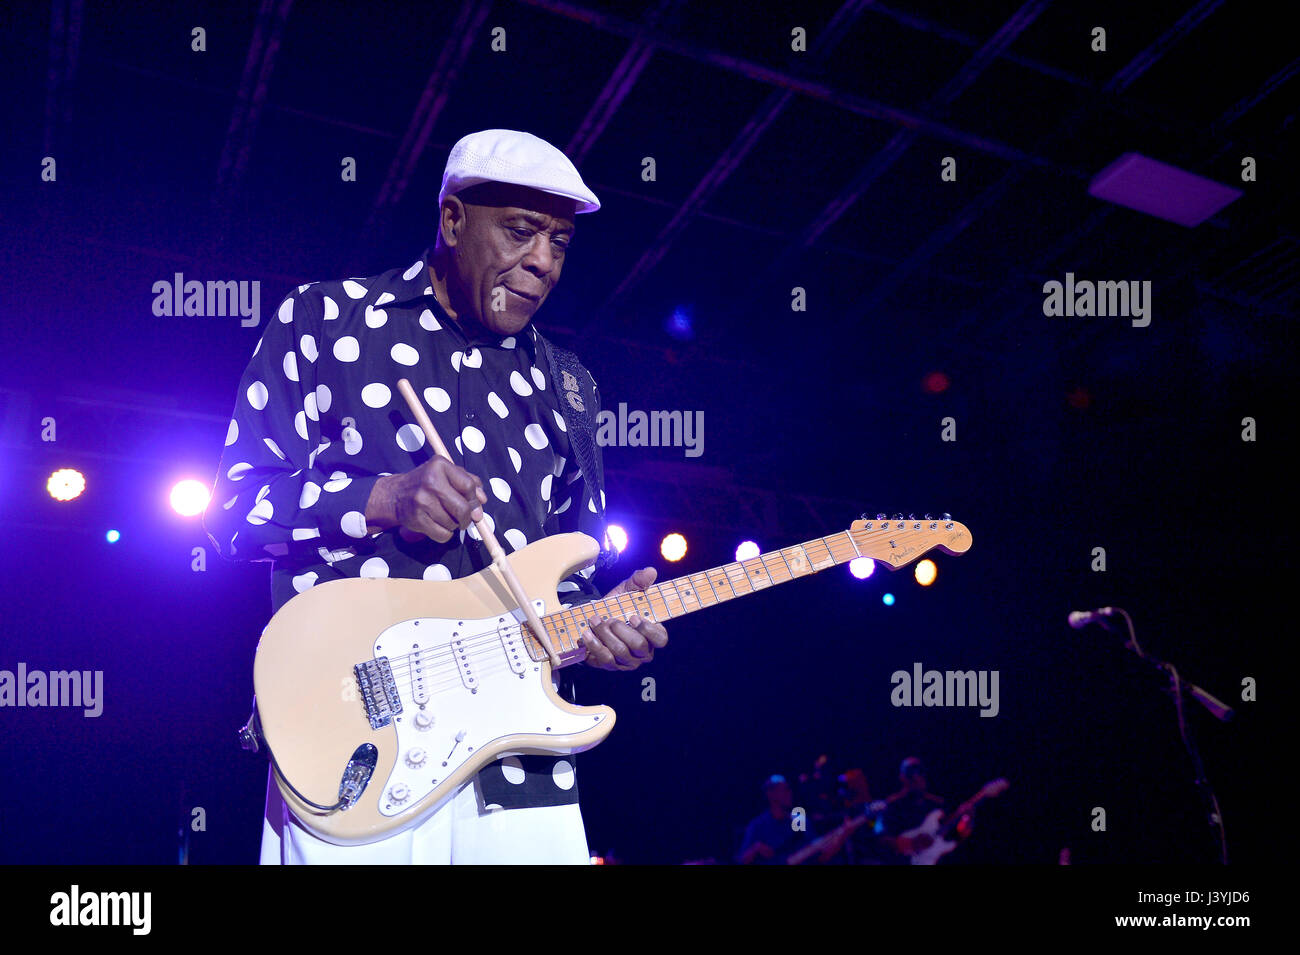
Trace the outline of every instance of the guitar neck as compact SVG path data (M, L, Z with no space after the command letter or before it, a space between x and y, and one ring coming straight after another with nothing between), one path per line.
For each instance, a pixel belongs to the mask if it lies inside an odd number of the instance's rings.
M645 591L598 599L567 610L549 614L542 618L563 665L579 662L583 655L580 633L593 614L622 620L636 614L658 623L669 620L848 562L868 552L868 538L889 536L889 529L876 530L849 530L763 554L748 560L730 563L697 573L659 582ZM545 659L546 653L529 634L529 651L535 660Z

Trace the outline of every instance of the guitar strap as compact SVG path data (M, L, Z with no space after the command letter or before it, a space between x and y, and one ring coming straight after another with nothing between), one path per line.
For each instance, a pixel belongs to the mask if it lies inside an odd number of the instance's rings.
M594 504L601 527L601 551L597 561L597 569L604 570L616 562L619 552L610 544L606 528L603 487L603 468L595 435L595 425L600 409L594 379L574 353L554 345L539 331L534 328L537 340L541 345L566 423L571 447L581 470L587 490Z

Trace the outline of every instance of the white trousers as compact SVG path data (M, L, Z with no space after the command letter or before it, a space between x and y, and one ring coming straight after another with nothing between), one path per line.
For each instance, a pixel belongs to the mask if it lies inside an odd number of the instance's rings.
M284 802L270 770L260 862L267 864L589 864L590 858L578 804L545 807L485 810L475 780L464 785L448 803L418 826L378 842L359 846L337 846L316 837L299 824Z

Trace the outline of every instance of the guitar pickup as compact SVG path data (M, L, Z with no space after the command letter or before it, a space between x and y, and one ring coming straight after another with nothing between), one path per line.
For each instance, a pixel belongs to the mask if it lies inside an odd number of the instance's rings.
M402 712L402 703L395 684L388 658L381 657L355 665L354 670L372 730L389 725L394 717Z

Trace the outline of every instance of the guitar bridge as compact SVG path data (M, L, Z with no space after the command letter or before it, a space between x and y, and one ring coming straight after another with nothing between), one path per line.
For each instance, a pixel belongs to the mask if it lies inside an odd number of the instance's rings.
M397 691L387 656L357 664L354 668L371 728L376 729L389 725L394 717L402 712L402 703Z

